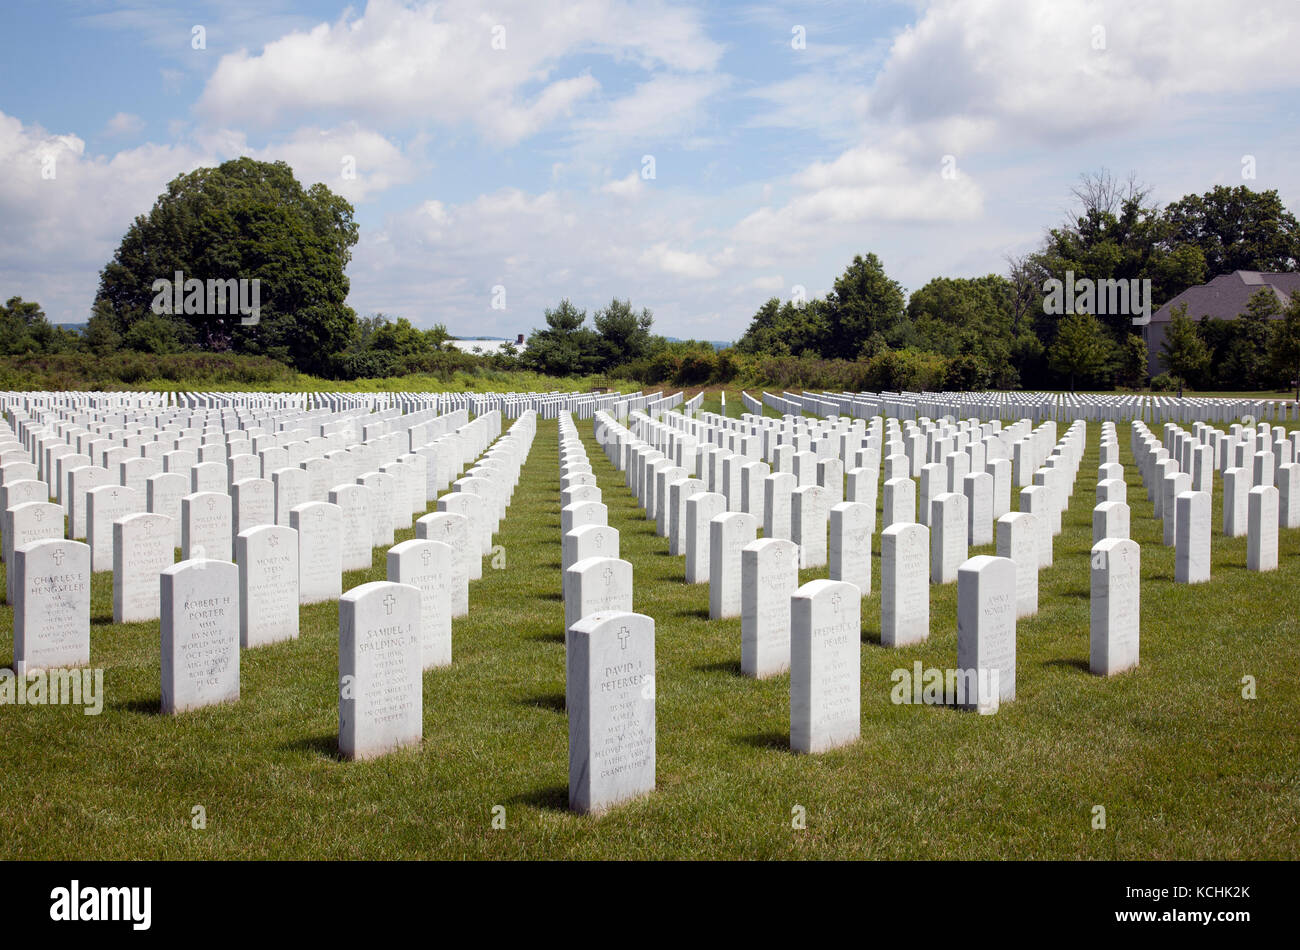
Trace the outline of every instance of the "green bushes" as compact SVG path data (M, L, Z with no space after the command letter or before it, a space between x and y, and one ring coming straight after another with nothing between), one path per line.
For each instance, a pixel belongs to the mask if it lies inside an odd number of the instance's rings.
M364 352L344 354L338 361L337 376L343 379L376 378L397 375L400 365L399 359L392 354L381 351L366 351Z
M966 356L950 359L937 354L908 349L898 350L884 349L868 359L848 360L784 356L775 357L753 356L722 351L737 370L733 376L754 387L774 390L883 391L934 391L952 387L952 381L961 382L966 389L987 388L991 372L977 357Z
M730 350L716 351L708 344L692 343L669 343L651 356L623 364L612 371L612 375L627 378L645 385L701 386L731 382L737 375L737 363Z
M168 381L179 384L177 388L194 389L225 387L264 388L274 386L294 388L298 373L283 364L268 358L226 353L186 353L154 355L120 351L102 355L78 353L0 357L0 389L21 390L112 390L134 388L148 382Z
M650 357L619 367L614 375L623 376L646 386L696 387L737 382L752 389L853 391L874 390L934 391L948 388L969 390L989 388L997 379L996 373L977 356L965 355L951 358L911 349L895 350L884 349L868 359L851 360L801 356L772 356L751 354L732 349L717 351L701 344L670 344Z

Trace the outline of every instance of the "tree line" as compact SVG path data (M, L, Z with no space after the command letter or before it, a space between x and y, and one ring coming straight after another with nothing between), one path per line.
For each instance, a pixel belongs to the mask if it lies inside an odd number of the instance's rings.
M1159 358L1166 371L1149 380L1146 346L1129 313L1056 313L1047 305L1051 280L1150 282L1152 309L1186 289L1235 270L1294 271L1300 263L1300 225L1275 192L1220 186L1159 208L1136 180L1119 181L1105 171L1083 177L1073 192L1075 208L1031 253L1007 259L1005 272L970 278L937 277L908 294L875 253L857 254L822 298L764 301L735 345L670 340L653 332L653 312L616 297L589 315L566 298L545 312L522 352L508 344L489 358L459 351L442 323L423 330L404 317L358 316L346 303L349 287L345 270L359 235L351 204L320 183L304 189L287 164L240 159L178 175L148 211L134 220L101 275L88 321L80 334L49 325L39 305L14 296L0 311L0 355L132 352L157 355L190 352L259 357L326 378L376 378L423 372L445 375L462 368L526 369L553 376L598 374L651 384L698 385L736 381L781 388L884 389L1129 388L1251 390L1287 386L1300 375L1288 325L1299 318L1270 292L1257 293L1241 318L1227 322L1178 313ZM215 313L199 293L183 307L159 306L158 279L176 277L200 286L234 275L261 285L259 319L228 309Z
M1085 177L1073 193L1078 207L1065 223L1047 231L1037 251L1008 259L1006 273L972 278L937 277L907 296L874 253L856 257L824 297L808 301L769 299L758 309L735 349L743 353L810 359L848 359L880 366L874 378L884 382L891 368L913 364L913 374L945 388L1141 388L1148 383L1147 346L1130 312L1056 314L1046 304L1051 280L1149 282L1152 310L1187 289L1236 270L1294 271L1300 261L1300 225L1275 192L1219 186L1202 195L1188 195L1162 209L1149 201L1149 189L1102 173ZM1294 373L1274 318L1282 315L1281 303L1272 292L1260 292L1243 320L1208 320L1192 314L1176 329L1178 343L1158 354L1168 373L1149 381L1157 388L1175 388L1181 383L1216 389L1256 389L1289 384Z

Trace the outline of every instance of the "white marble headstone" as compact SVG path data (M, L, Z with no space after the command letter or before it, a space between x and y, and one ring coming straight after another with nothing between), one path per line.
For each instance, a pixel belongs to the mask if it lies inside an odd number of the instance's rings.
M238 700L240 695L239 621L238 610L238 568L231 562L200 559L182 561L167 568L160 574L161 612L161 693L163 714L172 714L213 704Z
M954 697L959 704L983 713L996 711L1001 702L1015 700L1016 690L1016 567L1011 559L981 555L970 559L958 569L958 669L961 673L965 696Z
M390 582L368 582L346 592L339 600L339 749L344 759L369 759L422 741L423 699L420 590L410 585Z
M428 669L450 665L452 661L452 619L450 581L454 551L450 546L438 541L412 539L397 544L387 552L387 581L415 586L421 593L420 619L422 668Z
M1107 538L1095 543L1091 555L1090 634L1090 671L1095 674L1109 676L1137 666L1139 661L1140 599L1140 550L1137 542L1124 538Z
M569 723L569 808L580 813L598 814L615 805L655 790L656 740L655 701L655 623L651 617L630 612L600 610L569 626L566 635L566 699Z
M885 528L881 534L881 644L888 647L900 647L925 641L929 634L929 608L930 530L918 523L902 523Z
M860 621L861 594L852 584L819 578L800 587L791 598L790 719L792 751L802 753L818 753L856 741L860 735L861 626Z
M171 519L162 514L136 513L114 522L113 587L113 618L115 623L138 622L160 618L160 599L159 574L175 563L175 550L173 544L173 527Z
M14 579L14 670L20 678L32 670L86 666L90 661L90 548L85 543L47 538L16 547L10 572Z
M790 667L790 599L798 586L798 548L792 541L766 537L747 544L741 552L742 618L741 668L744 674L758 678L780 674Z
M243 648L249 648L297 638L299 634L299 557L297 533L294 529L271 524L263 524L240 533L236 539L236 559L239 569L239 594L240 643Z

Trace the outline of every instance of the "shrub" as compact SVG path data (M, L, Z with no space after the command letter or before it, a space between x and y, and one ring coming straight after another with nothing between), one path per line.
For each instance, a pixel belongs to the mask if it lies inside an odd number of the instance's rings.
M944 372L943 387L950 390L961 391L976 391L989 388L991 374L985 361L979 357L969 354L965 354L950 359Z
M728 349L717 353L715 357L715 367L710 381L721 384L729 382L737 376L738 368L734 359L732 350Z
M677 385L684 386L700 385L707 382L713 375L715 368L715 362L711 355L701 351L689 353L683 356L672 381Z
M380 378L395 375L399 370L398 360L392 354L382 351L371 350L358 353L347 354L340 358L338 368L339 378L351 380L363 378Z
M191 353L156 355L120 351L106 354L73 353L0 358L0 389L69 391L110 390L134 387L153 380L167 380L187 389L229 386L295 389L297 373L288 367L269 358L232 354Z

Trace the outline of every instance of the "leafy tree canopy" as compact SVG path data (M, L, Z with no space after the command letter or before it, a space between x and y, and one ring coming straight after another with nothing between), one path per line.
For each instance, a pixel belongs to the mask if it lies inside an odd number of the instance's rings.
M200 168L173 179L148 214L136 217L101 276L96 302L113 322L113 329L131 346L133 325L156 315L151 307L159 295L155 281L172 281L177 273L197 281L259 280L260 320L254 325L243 324L241 313L170 314L167 319L188 326L176 334L205 349L267 354L287 360L300 369L318 373L332 373L335 359L351 342L356 330L355 314L345 303L349 284L344 272L358 237L352 206L321 183L304 190L287 164L240 158L213 168Z

